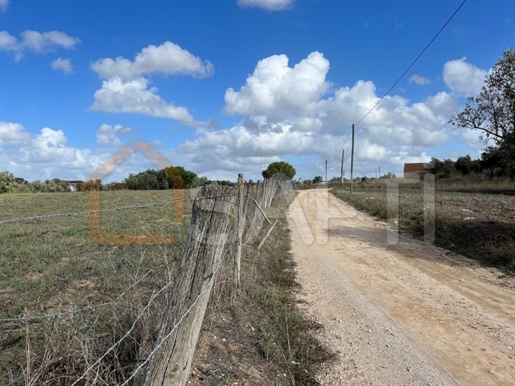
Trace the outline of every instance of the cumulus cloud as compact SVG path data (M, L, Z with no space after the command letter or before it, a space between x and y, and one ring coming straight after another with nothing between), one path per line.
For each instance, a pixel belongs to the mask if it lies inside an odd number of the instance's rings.
M414 84L422 86L430 83L430 79L420 75L415 74L411 76L408 81L409 84Z
M225 94L225 111L231 114L258 115L279 112L295 112L301 114L307 113L327 90L329 86L325 79L329 68L329 61L319 52L313 52L307 58L302 60L292 68L288 66L289 58L285 55L275 55L259 61L252 75L246 80L246 84L237 91L230 87Z
M237 3L240 7L251 7L260 8L271 11L275 11L286 10L292 7L294 0L238 0Z
M108 124L103 123L97 130L95 134L97 139L97 143L101 145L121 145L120 136L132 134L136 132L135 130L118 124L113 126Z
M465 56L463 58L446 62L443 71L443 78L446 85L453 91L468 96L474 96L479 94L484 83L485 78L488 73L487 71L479 68L474 65L467 62Z
M31 139L31 135L25 129L21 124L17 123L0 121L0 145L9 146L18 146L26 144Z
M66 59L59 58L54 60L51 64L51 66L52 70L61 71L65 74L71 74L73 71L73 67L70 60Z
M173 103L168 103L156 94L158 90L154 87L148 88L148 79L141 77L141 78L125 81L119 78L113 78L102 82L102 88L96 91L94 95L94 102L90 108L93 111L100 111L118 113L127 113L142 114L157 117L174 119L186 126L201 126L202 124L196 121L190 114L186 108L177 106Z
M9 0L0 0L0 11L5 12L7 11L9 3Z
M166 75L185 74L197 77L207 77L212 75L214 71L213 66L209 61L203 61L178 45L167 41L159 46L150 45L142 49L142 51L136 55L133 61L122 57L117 57L116 59L106 58L99 59L91 65L92 69L98 73L101 78L107 79L116 77L125 80L135 79L147 74L160 73Z
M62 130L56 130L46 127L36 134L30 133L20 123L6 122L0 122L0 159L2 164L7 166L8 170L18 176L31 180L53 178L57 177L74 179L87 177L89 173L101 164L103 157L94 155L91 150L72 147L67 145L67 139Z
M150 45L137 54L133 61L118 56L116 59L102 58L93 63L91 67L104 80L101 88L94 93L94 102L89 109L93 111L101 111L117 113L127 113L142 114L157 117L173 119L186 126L201 128L210 128L214 122L198 122L191 115L186 107L177 106L172 102L167 102L158 95L156 87L149 87L150 82L147 76L153 73L160 73L166 75L185 74L196 77L206 77L213 74L213 65L208 61L204 61L173 43L168 41L159 46Z
M21 39L19 40L5 31L0 31L0 50L11 51L15 53L16 60L20 60L25 51L33 51L37 53L41 53L54 50L56 48L71 49L81 42L78 38L70 36L63 32L55 31L44 32L42 33L30 30L27 30L21 33Z
M188 152L201 152L202 156L192 157L191 161L212 168L234 168L233 160L246 154L253 160L264 163L289 155L314 155L323 160L332 159L340 152L350 126L361 119L380 99L373 81L360 80L351 86L333 88L327 77L330 62L320 53L314 52L291 68L285 55L272 56L258 62L253 72L237 92L233 87L226 90L224 111L233 114L240 114L244 116L239 124L229 129L206 134L180 147L183 157ZM428 148L442 145L456 137L456 133L449 127L448 120L458 107L456 95L442 91L423 100L413 102L402 96L396 95L387 96L357 127L356 150L360 168L365 172L369 164L376 165L380 161L386 170L390 167L399 172L403 162L428 162ZM420 84L427 83L426 77L414 77L411 81ZM253 164L252 168L260 168L261 164ZM265 162L258 157L267 157ZM214 149L211 153L206 149Z

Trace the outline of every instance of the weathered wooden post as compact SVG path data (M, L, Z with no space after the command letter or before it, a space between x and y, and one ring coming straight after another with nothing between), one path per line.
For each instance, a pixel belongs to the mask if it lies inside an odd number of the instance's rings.
M243 174L239 172L238 177L238 209L236 227L236 251L234 265L234 277L236 289L240 287L240 271L241 263L242 241L245 220L244 217L244 211L243 188Z
M202 188L197 195L193 207L191 224L186 248L169 297L169 301L164 315L162 325L155 346L156 352L143 378L144 386L182 386L186 384L190 376L191 363L212 288L221 260L222 255L227 244L231 226L231 217L234 211L232 201L235 193L233 188L213 185Z

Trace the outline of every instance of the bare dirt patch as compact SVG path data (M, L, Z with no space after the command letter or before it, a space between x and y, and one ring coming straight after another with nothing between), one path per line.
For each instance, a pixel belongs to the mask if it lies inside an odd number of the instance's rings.
M405 236L392 233L385 224L359 212L322 190L302 191L290 209L289 220L292 233L294 258L297 264L298 280L304 288L300 299L306 301L305 311L326 327L320 331L320 338L339 354L339 362L326 368L320 376L320 382L327 385L350 384L414 384L418 385L439 384L515 385L515 288L512 277L508 277L499 269L482 267L476 262Z

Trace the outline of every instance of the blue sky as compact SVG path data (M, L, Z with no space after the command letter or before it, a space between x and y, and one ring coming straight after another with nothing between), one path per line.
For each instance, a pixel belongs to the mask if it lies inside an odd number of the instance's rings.
M457 8L463 0L347 1L239 0L211 1L32 1L0 0L0 167L28 180L55 178L84 180L124 144L134 139L146 140L173 165L179 165L209 178L234 180L240 171L249 179L261 179L261 171L271 162L282 160L292 163L297 170L296 178L310 179L325 172L325 160L329 160L328 178L339 175L341 148L345 148L346 177L349 173L350 146L349 129L381 98ZM475 132L453 129L447 122L469 96L477 94L485 76L505 50L515 46L515 1L468 0L444 31L385 100L356 127L355 174L375 176L376 167L402 175L403 162L425 162L433 156L453 159L465 154L478 158L485 145L480 143ZM121 180L129 174L155 167L141 155L133 154L104 180Z

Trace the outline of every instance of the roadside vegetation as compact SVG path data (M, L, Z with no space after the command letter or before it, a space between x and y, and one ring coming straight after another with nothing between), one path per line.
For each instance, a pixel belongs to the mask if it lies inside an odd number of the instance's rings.
M332 360L333 356L314 336L314 332L323 327L317 323L306 318L297 308L296 293L300 288L295 279L294 264L291 254L291 241L285 219L281 219L261 251L247 250L242 259L242 287L236 294L230 281L221 281L214 293L204 324L194 361L193 375L190 385L216 384L261 385L285 385L310 386L319 384L316 378L317 372L322 363Z

